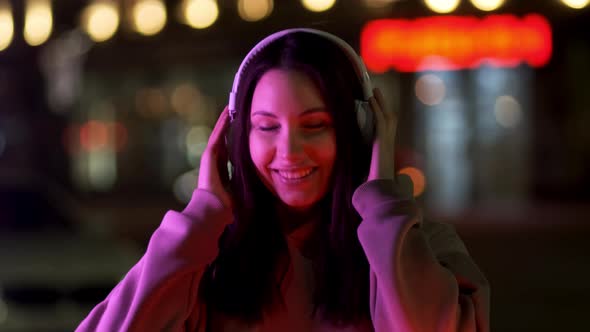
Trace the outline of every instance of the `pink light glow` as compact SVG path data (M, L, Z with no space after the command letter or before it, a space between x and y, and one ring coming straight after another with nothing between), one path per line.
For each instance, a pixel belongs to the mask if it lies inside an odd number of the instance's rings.
M533 67L544 66L549 61L552 51L552 34L550 25L545 17L535 14L530 14L522 18L511 15L493 15L482 18L454 16L442 16L421 18L413 20L395 19L374 20L366 24L361 33L361 54L369 70L380 73L393 69L403 72L411 72L427 70L454 70L474 68L486 63L498 67L513 67L525 62Z

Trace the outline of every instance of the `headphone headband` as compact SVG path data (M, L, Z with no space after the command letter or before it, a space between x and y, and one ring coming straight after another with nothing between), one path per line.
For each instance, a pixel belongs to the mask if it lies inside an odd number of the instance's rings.
M272 34L263 39L253 48L249 52L242 62L235 76L230 94L228 106L231 120L233 120L236 112L236 98L242 76L249 63L254 56L275 41L290 34L300 32L309 33L323 37L337 45L346 54L354 68L358 78L362 86L364 101L368 101L372 94L372 86L369 75L362 60L350 45L340 38L327 32L319 30L306 28L294 28L280 31Z

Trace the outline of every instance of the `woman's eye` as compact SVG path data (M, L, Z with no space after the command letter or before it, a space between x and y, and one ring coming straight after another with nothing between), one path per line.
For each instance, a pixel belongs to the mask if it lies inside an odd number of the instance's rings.
M304 127L308 129L319 129L323 128L327 126L326 123L322 122L316 122L318 123L313 123L305 124Z
M257 128L261 131L262 131L266 132L275 130L279 128L279 126L275 126L277 125L273 126L257 126Z

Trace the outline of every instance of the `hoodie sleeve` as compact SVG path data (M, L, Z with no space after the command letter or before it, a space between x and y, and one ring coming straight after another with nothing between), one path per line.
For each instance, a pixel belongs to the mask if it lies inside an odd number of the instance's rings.
M440 264L452 272L459 286L460 293L465 294L469 294L474 304L477 327L477 331L484 332L489 332L490 290L489 282L471 258L467 249L452 225L424 220L422 228L433 253Z
M217 242L226 225L232 221L232 215L230 209L224 207L220 200L210 192L198 189L194 191L190 202L182 212L168 211L157 229L152 235L144 255L111 292L104 301L98 304L80 324L75 332L154 331L183 331L185 324L193 328L198 324L198 317L193 317L195 312L199 312L197 300L197 289L206 266L214 260L218 253Z
M442 233L434 232L426 235L419 210L411 195L402 193L392 180L371 180L360 186L353 195L353 205L363 219L357 231L360 242L370 265L370 308L375 332L395 331L409 332L487 331L488 321L478 322L475 308L476 304L472 296L461 291L459 283L453 272L438 259L436 251L453 256L459 252L461 258L472 263L462 243L444 243Z

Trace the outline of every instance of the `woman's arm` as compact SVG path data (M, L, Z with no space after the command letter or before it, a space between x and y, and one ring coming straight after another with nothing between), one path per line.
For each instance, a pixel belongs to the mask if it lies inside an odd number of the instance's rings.
M448 224L424 220L422 227L428 242L437 260L446 268L452 272L459 285L460 292L464 294L469 294L474 303L477 326L477 331L488 332L490 328L489 316L490 306L490 289L489 282L471 258L468 251L463 242L459 237L453 226Z
M214 260L218 253L217 241L226 225L231 222L231 211L223 205L219 199L208 191L196 189L190 202L182 213L171 211L167 212L161 224L152 236L145 254L118 285L113 289L106 299L95 307L75 331L89 331L111 332L118 331L183 331L190 314L197 311L197 290L202 275L207 265ZM190 317L190 325L198 325L197 319Z
M418 331L422 332L447 331L487 331L487 322L478 322L474 300L471 295L462 293L458 282L453 273L442 265L433 251L424 232L420 212L411 196L400 193L392 180L371 180L357 188L353 198L353 203L363 220L358 229L358 235L370 265L370 300L372 319L376 331Z

